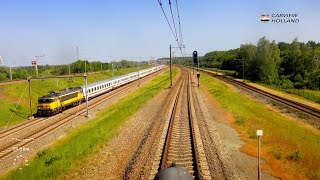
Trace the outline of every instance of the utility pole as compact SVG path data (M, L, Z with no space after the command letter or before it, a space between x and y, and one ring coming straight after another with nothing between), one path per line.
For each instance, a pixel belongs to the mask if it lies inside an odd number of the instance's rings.
M79 50L77 45L76 47L76 52L77 60L79 60Z
M171 43L169 49L170 47L170 89L172 86L172 66L171 68L172 64L171 53Z
M84 60L85 62L85 75L87 71L86 70L86 60Z
M138 61L138 78L139 84L138 82L138 87L140 87L140 63L139 62L141 61Z
M114 63L112 61L112 77L114 77Z
M244 70L245 66L245 60L243 58L243 81L245 82Z
M234 59L237 60L242 63L243 74L242 72L243 76L243 82L245 82L245 75L244 77L245 73L244 69L245 65L245 59ZM241 66L240 64L239 66Z
M170 89L172 86L172 54L171 56L172 52L172 48L177 48L182 49L180 48L185 48L185 46L176 47L172 47L170 43L169 50L170 48Z
M12 82L12 67L10 65L10 79Z
M85 88L85 93L86 107L86 113L85 117L88 117L86 118L90 117L88 110L88 98L87 83L87 75L88 74L84 73Z
M29 98L29 102L30 114L28 119L30 120L33 119L32 109L32 105L31 90L31 79L29 76L28 78L27 81L28 79L28 84Z

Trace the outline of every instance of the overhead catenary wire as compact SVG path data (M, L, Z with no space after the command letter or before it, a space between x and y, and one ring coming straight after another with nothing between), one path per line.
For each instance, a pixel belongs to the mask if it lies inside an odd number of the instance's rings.
M171 0L169 0L169 5L172 19L175 32L176 40L179 46L182 44L179 44L179 40L178 36L177 31L175 20L172 9Z
M175 40L177 44L177 47L175 48L179 49L182 56L182 57L186 57L186 53L184 48L184 43L182 31L181 20L180 13L178 5L178 0L175 0L176 10L176 16L175 16L171 6L175 4L170 1L172 0L167 0L169 1L169 5L172 21L173 25L170 23L168 18L166 14L162 5L162 0L158 0L158 2L164 15L172 33ZM174 19L177 18L176 20ZM177 25L175 24L178 23ZM179 28L178 30L176 29ZM182 50L183 48L184 50Z
M178 38L174 32L171 25L165 12L162 6L162 4L161 0L158 0L159 4L164 15L169 26L174 37L177 42L178 42Z
M183 43L184 45L182 32L181 28L182 30L181 25L180 14L178 4L178 0L176 0L176 5L177 15L178 19L179 31L180 44L182 47ZM182 53L181 47L180 49L181 53Z

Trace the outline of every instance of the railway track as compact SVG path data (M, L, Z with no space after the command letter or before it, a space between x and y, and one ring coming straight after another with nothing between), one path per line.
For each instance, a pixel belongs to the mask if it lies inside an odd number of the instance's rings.
M29 144L35 140L40 138L44 136L77 118L80 115L85 114L86 110L87 109L83 108L81 110L68 114L64 116L53 122L47 123L43 125L37 129L29 132L27 129L40 123L48 120L51 118L40 118L33 121L28 121L28 122L12 128L7 130L0 133L0 140L24 130L28 131L23 135L19 137L19 140L15 138L10 139L4 144L0 148L0 161L4 159L14 153L14 147L24 147ZM93 103L89 104L88 110L95 108L100 105L106 101L113 98L122 93L126 91L134 86L136 86L141 83L139 81L135 81L115 90L110 93L107 93L103 95L97 100ZM150 75L141 79L142 80L146 80L150 78ZM151 75L152 77L156 72Z
M209 170L206 160L203 148L200 134L199 129L195 120L194 114L193 105L191 94L191 88L190 75L188 71L184 69L183 72L183 79L179 87L178 92L175 99L173 108L172 110L168 127L160 161L159 170L166 167L171 165L173 163L188 170L188 172L192 175L194 179L211 179Z
M257 88L243 82L237 81L228 77L222 75L218 75L213 72L206 70L200 69L200 71L204 72L223 81L233 85L238 86L242 88L244 88L252 92L254 92L280 103L285 105L289 107L304 113L313 117L320 118L320 110L309 106L292 100L273 94L270 93Z
M20 124L11 128L5 130L1 132L0 133L0 140L6 137L25 129L25 128L36 125L42 122L47 119L49 118L36 118L31 121L25 121L25 123Z

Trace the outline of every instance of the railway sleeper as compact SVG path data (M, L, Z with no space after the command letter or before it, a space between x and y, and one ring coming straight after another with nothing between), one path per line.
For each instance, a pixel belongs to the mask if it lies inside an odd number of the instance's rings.
M170 156L181 156L182 153L184 156L192 156L192 155L191 151L180 151L176 150L178 151L171 151L167 154Z
M167 159L169 160L167 161L172 161L175 162L173 161L182 162L189 162L193 160L193 158L191 157L171 157Z
M186 145L181 145L175 144L177 145L171 144L169 146L169 150L181 150L179 149L183 150L187 150L186 149L191 151L192 149L192 147L188 147L187 145L191 145L190 146L192 145L189 143L184 144Z

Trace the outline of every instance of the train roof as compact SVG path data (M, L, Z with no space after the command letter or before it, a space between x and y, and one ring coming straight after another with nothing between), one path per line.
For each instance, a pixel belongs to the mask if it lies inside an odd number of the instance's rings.
M138 72L133 72L128 74L127 74L114 77L113 77L109 79L104 80L92 83L91 83L87 85L88 87L93 86L99 85L103 83L113 82L111 81L119 79L136 74ZM84 86L80 86L83 88L84 88Z
M76 87L72 88L68 88L63 90L48 92L50 93L38 98L39 99L48 99L60 96L62 95L71 93L77 91L82 90L82 88L80 87Z
M90 87L98 85L105 83L108 83L113 81L114 80L120 79L126 77L137 74L139 72L137 71L127 74L119 76L118 76L108 79L96 82L88 84L87 86ZM154 66L156 67L153 67L141 70L139 71L145 71L159 66ZM84 86L80 86L83 88L84 90Z

